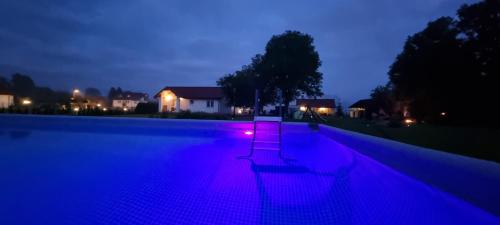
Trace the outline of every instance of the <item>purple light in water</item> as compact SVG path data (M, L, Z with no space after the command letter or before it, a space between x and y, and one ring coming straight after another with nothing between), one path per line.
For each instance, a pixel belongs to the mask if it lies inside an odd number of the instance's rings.
M248 130L244 132L246 135L251 135L254 133L252 131Z

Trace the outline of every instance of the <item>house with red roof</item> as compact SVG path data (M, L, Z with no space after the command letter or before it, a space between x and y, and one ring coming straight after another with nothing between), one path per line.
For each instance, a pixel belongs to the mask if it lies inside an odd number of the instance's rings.
M176 86L178 87L166 87L161 90L154 96L158 101L159 108L158 109L159 112L173 112L188 111L195 112L218 113L231 113L231 107L226 104L222 88L218 87L188 87L184 86L182 87Z
M335 112L335 100L333 99L297 99L296 102L296 106L298 106L300 111L305 111L309 109L321 115L328 116L333 115Z

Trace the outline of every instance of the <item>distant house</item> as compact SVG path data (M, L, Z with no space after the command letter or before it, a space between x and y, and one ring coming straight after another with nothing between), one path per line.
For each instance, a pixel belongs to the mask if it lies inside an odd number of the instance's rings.
M296 106L302 111L306 111L308 107L309 108L313 111L321 115L330 116L328 115L333 115L335 112L335 100L333 99L297 99L296 102Z
M8 90L7 87L4 87L0 86L0 108L7 108L13 105L14 105L14 97L13 93Z
M362 118L366 116L369 111L373 108L373 100L371 99L363 99L361 100L360 100L351 105L348 110L349 112L349 117L352 118Z
M232 108L226 105L223 90L219 87L165 87L156 94L154 98L158 99L159 106L158 111L161 112L173 112L188 111L195 112L218 113L230 113Z
M112 107L116 109L131 110L135 109L139 103L144 103L148 101L148 95L144 93L131 92L127 91L115 96L112 100Z

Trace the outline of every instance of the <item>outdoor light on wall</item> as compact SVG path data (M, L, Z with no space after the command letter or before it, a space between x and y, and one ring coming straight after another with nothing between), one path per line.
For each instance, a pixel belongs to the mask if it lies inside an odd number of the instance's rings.
M79 110L79 107L77 107L72 110L75 112L79 112L80 108Z
M32 103L32 101L28 99L24 99L22 102L22 105L31 105Z
M107 108L104 108L101 110L106 111L107 111Z
M128 108L123 108L123 111L126 111L124 112L128 111Z
M237 112L238 114L242 114L243 112L243 110L242 109L238 109Z
M170 95L166 95L166 98L165 96L166 101L168 101L172 100L172 96Z
M321 112L326 112L327 110L328 109L324 107L320 107L318 110Z
M404 120L404 122L407 126L411 126L410 125L415 123L415 120L408 118Z
M445 112L441 112L440 115L442 116L446 116L447 113Z
M300 111L306 112L305 111L308 109L304 106L300 106L299 110L300 108Z
M101 104L97 104L97 107L101 107Z

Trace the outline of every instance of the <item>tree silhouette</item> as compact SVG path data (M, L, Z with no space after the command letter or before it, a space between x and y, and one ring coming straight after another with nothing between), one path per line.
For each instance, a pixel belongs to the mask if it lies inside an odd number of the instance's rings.
M410 110L412 115L420 119L434 122L443 121L466 124L487 124L498 123L478 114L476 107L466 107L471 104L487 105L497 101L496 89L500 83L500 13L500 0L486 0L475 4L462 6L458 11L458 21L448 17L443 17L429 23L425 29L409 37L404 46L402 53L398 55L389 72L390 83L394 88L395 96L399 99L407 100L411 102Z
M387 115L391 115L393 111L393 107L394 103L393 93L389 85L384 85L386 86L378 86L374 89L372 91L370 95L372 100L373 107L377 110L382 109Z
M13 75L12 76L11 81L11 85L13 93L17 96L22 97L33 97L35 90L36 87L34 81L28 76L17 73Z
M259 76L259 83L268 91L275 91L279 88L283 91L283 95L286 112L290 102L300 95L306 95L310 97L316 97L324 95L321 90L322 82L322 73L317 70L321 65L321 61L313 43L313 39L310 35L295 31L288 31L279 35L274 35L266 45L266 51L262 59L261 65L256 69Z

